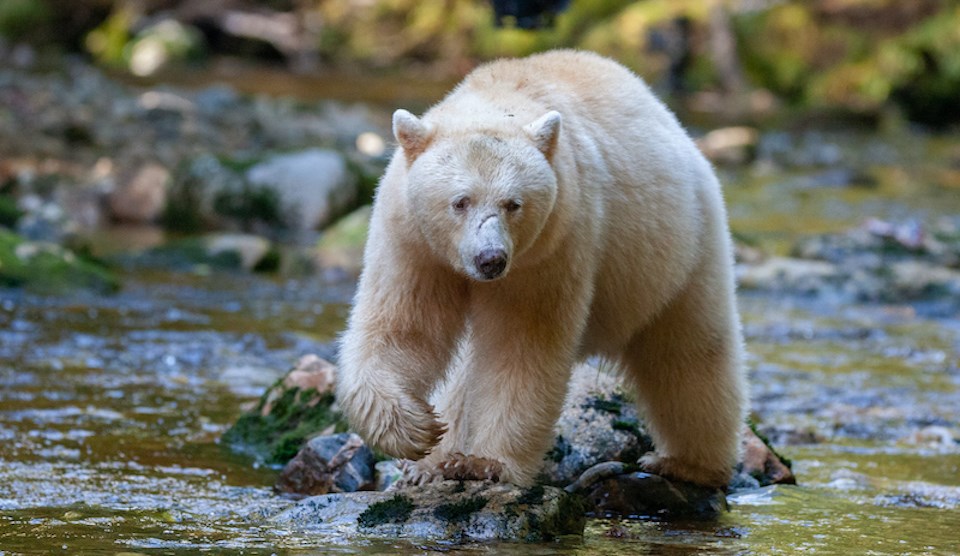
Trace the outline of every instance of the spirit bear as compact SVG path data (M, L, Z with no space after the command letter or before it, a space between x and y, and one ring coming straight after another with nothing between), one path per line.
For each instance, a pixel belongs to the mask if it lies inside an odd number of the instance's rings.
M338 401L350 424L372 445L391 455L419 461L414 465L416 482L441 476L450 463L467 467L466 475L494 476L523 486L532 483L553 438L573 365L592 354L617 363L625 384L634 393L656 446L640 463L647 471L712 487L726 484L738 458L739 435L745 417L746 389L742 371L742 336L735 302L731 242L718 178L671 112L651 92L640 79L621 65L589 52L554 51L517 60L499 60L478 68L421 118L397 109L392 124L399 147L378 186L356 299L341 343ZM470 462L491 463L492 466L469 472Z

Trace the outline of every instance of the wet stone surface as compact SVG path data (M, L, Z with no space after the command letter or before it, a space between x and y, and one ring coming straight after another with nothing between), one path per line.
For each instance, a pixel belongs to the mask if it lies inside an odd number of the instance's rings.
M571 495L558 488L542 486L524 489L512 485L477 481L446 481L425 486L389 492L335 494L308 498L272 518L273 522L316 534L336 534L346 538L361 537L420 539L443 539L458 542L503 540L546 541L565 535L581 535L584 524L583 506L577 496Z

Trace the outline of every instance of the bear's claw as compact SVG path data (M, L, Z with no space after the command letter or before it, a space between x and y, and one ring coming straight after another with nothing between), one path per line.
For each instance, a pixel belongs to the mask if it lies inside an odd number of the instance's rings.
M437 469L445 480L486 480L498 482L503 471L503 463L493 459L459 453L452 453L449 459L438 464Z
M459 453L453 453L446 459L435 465L431 465L422 461L405 461L400 464L403 475L391 488L403 488L409 486L421 486L443 480L452 480L463 481L474 480L498 482L503 474L504 467L502 463L493 459Z

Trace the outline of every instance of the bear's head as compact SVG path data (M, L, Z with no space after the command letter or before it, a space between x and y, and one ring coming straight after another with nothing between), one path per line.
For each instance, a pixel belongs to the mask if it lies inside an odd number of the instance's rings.
M550 216L557 198L557 178L551 163L560 131L561 115L553 110L524 126L501 126L494 129L444 129L421 120L405 110L398 110L393 117L394 133L403 151L407 167L406 195L408 206L432 251L459 272L477 281L489 281L503 277L522 260L523 253L535 243Z

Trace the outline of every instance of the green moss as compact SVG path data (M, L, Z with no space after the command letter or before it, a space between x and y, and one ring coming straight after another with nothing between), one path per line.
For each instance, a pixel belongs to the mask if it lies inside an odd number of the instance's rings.
M17 222L24 213L18 208L15 200L11 197L6 195L0 194L0 226L11 228L15 226Z
M269 273L276 272L280 269L282 260L282 252L275 246L271 246L270 248L260 261L259 260L252 270L259 273Z
M608 400L605 395L600 394L585 404L585 406L599 411L611 413L616 415L620 415L622 409L623 401L622 397L615 394Z
M160 268L188 270L199 265L206 265L213 268L222 269L238 269L242 267L242 260L238 252L232 251L224 251L215 254L211 254L204 239L193 237L174 240L136 256L133 260L135 266L156 267Z
M467 520L473 514L483 509L488 502L488 499L481 496L476 496L452 503L444 504L437 506L433 512L435 517L446 522L458 522Z
M200 231L204 228L205 224L201 211L202 210L205 185L201 179L191 175L186 171L181 171L178 177L171 186L167 203L160 218L161 224L168 230L185 233L192 233Z
M120 281L109 269L93 261L88 260L70 250L57 245L37 242L28 242L14 233L0 229L0 287L22 287L40 293L59 294L78 289L85 289L103 293L116 292L120 287Z
M528 542L536 542L549 541L565 535L581 535L586 521L585 516L587 509L587 505L584 499L578 495L563 493L558 501L558 507L556 512L542 519L532 513L528 519L528 531L524 536L524 540Z
M639 422L634 421L619 419L612 420L612 429L628 432L637 436L641 436L642 432L639 427Z
M308 438L331 425L340 430L345 430L346 426L339 413L331 410L334 398L331 392L319 393L315 389L302 390L295 388L285 389L273 403L270 412L264 416L262 411L271 393L282 386L280 380L261 398L257 407L252 411L241 416L231 428L223 434L222 440L236 450L250 454L270 464L284 464L293 457Z
M405 495L397 494L393 498L372 504L363 512L358 517L358 524L362 527L372 527L388 523L399 524L405 523L409 518L415 506L411 499Z
M37 28L49 22L52 13L46 1L42 0L4 0L0 5L0 34L14 41L19 41L36 37L30 37L36 34Z
M275 444L270 455L270 461L277 462L286 462L292 459L299 451L305 440L304 435L297 431L283 434Z
M545 459L546 459L555 463L559 463L568 455L572 452L572 447L568 441L561 435L558 435L551 450L545 455Z
M544 486L538 484L524 491L516 501L520 504L533 505L542 503L543 498L545 491Z
M226 190L218 191L214 197L213 206L215 212L223 216L236 220L245 231L249 231L257 224L263 224L274 228L281 229L285 227L279 194L273 190L244 184L241 188L234 190Z

